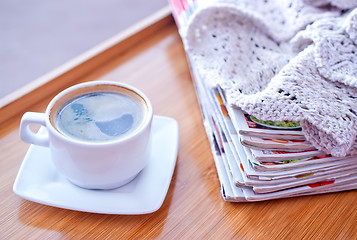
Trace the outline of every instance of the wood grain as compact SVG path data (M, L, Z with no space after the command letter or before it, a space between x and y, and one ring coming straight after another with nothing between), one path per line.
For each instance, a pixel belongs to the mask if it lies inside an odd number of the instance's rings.
M1 154L0 169L0 198L1 208L0 227L0 239L157 239L357 239L357 191L310 196L253 203L230 203L223 200L220 193L220 187L209 145L204 129L200 112L181 41L172 19L169 23L151 31L150 37L147 35L128 49L83 74L77 75L68 83L57 85L49 90L45 87L28 94L32 104L21 108L0 124L0 150ZM180 130L179 152L175 170L167 196L162 206L158 211L151 214L133 216L100 214L80 212L46 206L21 199L12 192L12 186L21 163L29 146L18 138L18 128L21 116L26 111L44 111L51 98L66 85L98 79L106 79L128 83L142 90L151 99L155 114L173 117L179 122Z

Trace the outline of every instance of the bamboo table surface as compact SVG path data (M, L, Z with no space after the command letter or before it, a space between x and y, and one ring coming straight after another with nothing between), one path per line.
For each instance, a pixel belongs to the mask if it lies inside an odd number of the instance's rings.
M182 43L173 20L168 11L129 33L123 34L27 86L3 100L0 112L0 201L1 205L0 224L0 239L120 239L270 239L357 239L357 191L352 191L251 203L232 203L223 201L220 191L220 186L209 144L204 128L200 110L186 60ZM53 96L63 89L75 83L102 79L125 82L139 88L151 99L155 114L172 117L178 121L180 129L179 148L175 171L166 197L160 209L153 213L142 215L108 215L75 211L42 205L21 198L13 193L12 187L20 166L30 145L21 141L19 137L19 125L22 114L28 111L43 112Z

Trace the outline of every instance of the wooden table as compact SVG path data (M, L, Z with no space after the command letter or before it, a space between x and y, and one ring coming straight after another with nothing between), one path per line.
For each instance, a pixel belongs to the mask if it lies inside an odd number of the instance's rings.
M223 200L220 193L220 185L199 108L182 44L175 25L167 9L164 10L143 23L126 32L122 33L76 59L1 100L0 119L0 150L1 154L0 169L0 199L1 205L0 230L0 239L59 239L63 238L106 239L130 238L187 239L350 239L357 239L357 191L353 191L252 203L230 203ZM27 111L43 112L52 97L61 90L76 83L99 79L107 79L132 84L146 93L152 102L155 114L172 117L178 121L180 128L179 151L176 166L168 193L161 208L154 213L143 215L109 215L74 211L47 206L22 199L13 193L12 186L29 145L19 140L18 129L22 114Z

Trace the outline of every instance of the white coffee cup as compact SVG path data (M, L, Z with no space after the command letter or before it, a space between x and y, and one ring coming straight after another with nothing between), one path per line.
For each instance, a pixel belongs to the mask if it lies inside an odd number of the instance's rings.
M29 112L25 113L21 121L20 130L20 136L23 141L33 144L42 146L49 147L51 154L52 161L59 172L66 176L73 183L81 187L91 189L110 189L119 187L131 181L145 166L150 156L151 144L151 126L153 114L152 106L148 98L139 90L125 84L109 81L94 81L80 84L71 87L59 93L49 104L45 113L37 113ZM62 113L64 106L69 106L69 103L84 96L95 96L99 94L117 94L126 96L135 102L143 111L142 117L134 129L130 129L130 133L126 133L121 136L106 140L94 141L86 139L79 139L62 131L57 123L64 113ZM31 131L29 127L32 124L38 124L43 126L48 130L48 135L41 136ZM82 115L74 110L73 110L73 114ZM97 124L100 121L89 119ZM102 109L106 104L104 105L94 109ZM83 107L85 113L89 114L87 110Z

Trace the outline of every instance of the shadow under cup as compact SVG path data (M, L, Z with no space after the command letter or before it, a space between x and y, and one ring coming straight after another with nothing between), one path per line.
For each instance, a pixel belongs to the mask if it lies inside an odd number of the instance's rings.
M137 175L145 166L150 156L151 146L151 124L153 113L151 104L147 98L138 90L124 84L106 82L100 81L81 84L71 87L57 95L51 102L47 110L48 119L51 126L47 126L49 131L51 156L56 168L68 178L74 184L87 189L110 189L119 187L133 180ZM65 132L59 126L58 121L62 110L72 102L84 96L88 95L107 94L105 93L123 95L137 103L141 112L139 115L141 119L131 130L129 134L125 134L100 141L76 138Z

